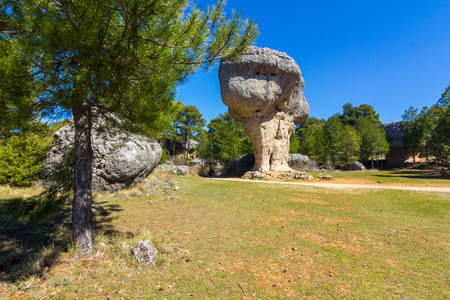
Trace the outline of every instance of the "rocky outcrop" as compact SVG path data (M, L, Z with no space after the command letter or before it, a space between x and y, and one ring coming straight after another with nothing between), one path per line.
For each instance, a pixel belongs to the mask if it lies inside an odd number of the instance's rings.
M403 138L404 133L404 129L402 123L402 121L394 121L396 122L384 123L381 125L384 129L386 134L386 138L389 143L391 147L404 147Z
M156 166L160 159L163 151L157 142L144 136L115 130L108 132L97 130L97 126L93 127L92 134L93 162L93 173L92 186L93 190L104 192L112 192L130 187L139 182L143 182ZM51 178L53 173L65 165L64 161L73 153L74 137L74 128L70 122L55 133L55 139L49 151L41 169L42 178Z
M228 106L230 115L242 123L245 130L253 144L255 159L253 170L261 172L290 170L288 165L289 147L289 140L295 129L295 125L305 121L309 114L309 106L303 94L304 81L299 67L293 59L284 53L266 48L251 47L247 53L235 59L225 59L221 61L219 69L219 76L222 100Z
M187 150L187 152L189 156L193 156L197 147L198 147L199 143L198 141L189 138L185 144L184 141L175 140L175 141L168 139L169 140L165 140L164 144L165 150L166 148L169 152L171 156L175 156L185 154Z
M394 121L396 122L384 123L381 125L384 129L386 133L386 138L390 146L390 150L389 155L386 160L386 164L389 166L402 166L409 157L408 151L407 151L403 142L404 129L403 126L402 121Z

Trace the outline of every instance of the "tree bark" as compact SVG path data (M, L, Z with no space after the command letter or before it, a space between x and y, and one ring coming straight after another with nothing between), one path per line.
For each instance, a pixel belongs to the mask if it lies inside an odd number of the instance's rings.
M73 109L73 116L75 128L75 165L74 174L75 172L73 207L72 217L73 235L74 244L79 251L85 255L90 253L93 247L94 241L94 237L92 217L92 170L93 152L91 144L92 114L91 108L84 103L79 103Z

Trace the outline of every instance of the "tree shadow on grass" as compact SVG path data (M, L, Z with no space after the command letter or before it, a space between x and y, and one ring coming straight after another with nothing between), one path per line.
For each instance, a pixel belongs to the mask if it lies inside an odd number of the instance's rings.
M450 180L450 176L448 175L441 175L438 171L432 170L433 171L427 170L398 170L400 171L395 171L391 172L391 174L382 175L378 174L373 176L378 177L382 177L386 178L399 177L411 179L415 179L436 180Z
M36 276L45 277L49 269L60 261L62 253L69 251L72 246L71 235L71 208L68 204L61 208L55 213L41 221L31 221L26 223L19 221L17 217L5 214L5 212L10 212L12 207L16 206L28 199L20 197L11 199L2 199L0 196L0 281L13 283L32 276ZM111 237L122 235L128 236L132 233L125 233L119 232L112 226L113 212L119 212L122 210L119 205L103 203L97 203L93 206L95 231Z

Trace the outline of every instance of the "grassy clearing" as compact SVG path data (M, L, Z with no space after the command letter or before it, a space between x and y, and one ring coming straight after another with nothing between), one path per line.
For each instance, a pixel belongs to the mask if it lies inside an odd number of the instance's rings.
M383 171L373 170L344 172L338 171L330 174L334 177L333 182L340 183L363 184L383 184L395 186L418 186L441 187L446 187L450 186L450 175L441 175L440 169L432 170L427 170L415 169L409 168L411 169L404 169ZM316 178L321 173L310 173Z
M58 225L57 220L47 220L52 226L39 228L39 235L49 230L47 243L28 242L33 235L15 238L8 219L2 220L0 254L4 257L16 253L34 252L34 258L18 263L9 260L10 272L2 267L0 298L97 299L150 299L154 298L177 299L225 299L307 298L316 299L347 298L384 299L389 298L441 299L450 298L449 269L450 194L441 193L425 193L401 191L366 191L362 190L340 191L300 186L214 181L194 176L181 178L160 174L159 180L168 179L174 183L166 188L151 188L149 184L130 190L107 195L97 195L95 205L102 205L108 213L95 216L98 229L95 254L87 258L80 258L73 253L67 240L67 225ZM152 239L159 251L159 262L153 266L142 266L132 260L130 251L135 242L142 239ZM23 235L33 228L19 227ZM62 214L61 218L67 222L70 216ZM182 188L174 192L175 184Z

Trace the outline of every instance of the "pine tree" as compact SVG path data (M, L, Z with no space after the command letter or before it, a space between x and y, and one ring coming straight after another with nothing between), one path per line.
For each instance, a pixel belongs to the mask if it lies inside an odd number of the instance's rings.
M208 132L202 135L200 141L200 145L198 149L198 155L205 159L219 161L226 164L235 160L242 155L253 152L252 144L245 131L241 123L230 116L228 112L219 115L219 117L212 119L208 125Z
M413 162L415 165L416 161L415 159L418 151L419 151L421 138L423 133L419 126L418 119L418 109L412 106L407 110L404 111L406 112L402 115L404 132L403 139L407 149L412 153L413 157Z
M344 127L341 122L337 117L330 117L325 124L324 129L325 151L326 156L329 163L334 166L338 166L343 167L346 161L345 157L344 138L345 134Z
M366 161L370 159L372 163L372 170L374 167L374 158L378 155L386 154L389 150L389 145L386 139L386 135L384 129L377 125L373 123L369 118L363 118L357 121L356 127L358 134L360 138L360 157L362 161Z
M75 131L75 177L73 207L73 236L76 247L84 253L90 253L94 242L91 209L92 162L91 131L96 118L105 118L109 124L147 133L154 132L170 121L167 117L175 109L174 100L177 86L200 67L207 69L214 65L215 59L242 54L257 36L257 30L253 21L241 21L241 15L235 12L229 20L224 15L224 1L220 1L205 12L189 4L189 0L76 0L21 1L5 0L1 2L0 17L0 48L2 58L0 74L13 74L0 79L1 100L1 123L37 112L47 118L58 118L61 114L73 116Z
M349 125L345 125L343 129L343 138L342 142L343 152L341 157L339 157L340 164L343 165L348 166L355 162L359 158L360 144L360 138L357 133L354 127Z
M296 133L299 138L299 153L309 156L312 159L322 164L326 162L325 148L324 131L325 120L312 117L306 120L305 122L300 125Z

